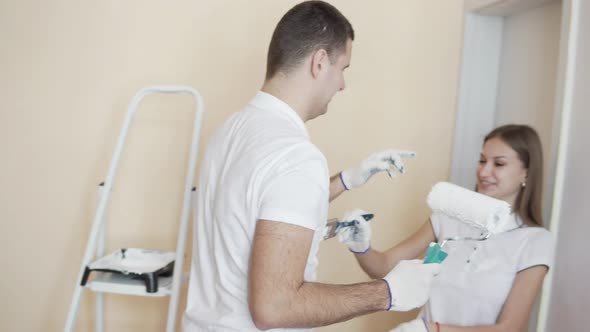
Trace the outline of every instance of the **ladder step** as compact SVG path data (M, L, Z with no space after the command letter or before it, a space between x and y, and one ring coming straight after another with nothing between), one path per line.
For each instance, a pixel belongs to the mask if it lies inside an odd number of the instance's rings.
M172 277L158 277L158 288L157 292L151 293L147 293L145 281L141 279L135 279L129 276L116 273L102 272L98 272L93 280L87 282L85 287L95 292L112 293L119 294L143 296L154 297L159 297L168 296L171 294L172 284Z

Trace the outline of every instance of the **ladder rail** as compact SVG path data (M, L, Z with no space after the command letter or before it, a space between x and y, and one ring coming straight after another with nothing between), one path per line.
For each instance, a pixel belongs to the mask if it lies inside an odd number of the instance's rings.
M191 191L193 186L194 175L203 109L203 103L201 95L192 87L171 85L158 85L144 88L137 92L131 101L123 124L102 190L94 218L79 272L76 281L76 285L68 313L64 331L69 332L73 330L80 304L83 288L80 283L86 266L91 262L99 237L102 239L101 230L105 213L107 209L114 180L116 176L120 159L131 124L140 102L146 95L154 93L188 93L194 97L196 104L196 109L189 161L184 192L184 197L180 223L179 240L184 245L180 248L180 243L177 243L177 250L181 249L181 253L177 252L177 257L182 254L181 259L175 262L173 289L177 289L170 298L171 302L169 308L175 309L174 313L170 311L167 326L172 326L172 332L175 324L169 324L171 314L175 321L177 304L173 304L171 300L178 301L180 285L176 285L174 281L179 282L182 271L182 261L186 240L186 231L188 224L188 217Z
M197 160L201 126L202 122L203 106L202 98L197 92L193 90L193 95L196 102L196 106L191 147L190 152L184 192L183 206L180 221L176 252L176 256L172 278L172 292L170 297L166 332L175 332L176 314L177 312L180 289L182 282L184 255L186 247L186 241L188 226L188 222L190 214L191 198L193 191L193 186Z
M96 293L95 314L95 332L104 332L104 293ZM96 252L96 257L103 257L105 250L106 222L102 222L99 231L98 240ZM102 195L104 187L104 182L99 184L98 194L99 200Z

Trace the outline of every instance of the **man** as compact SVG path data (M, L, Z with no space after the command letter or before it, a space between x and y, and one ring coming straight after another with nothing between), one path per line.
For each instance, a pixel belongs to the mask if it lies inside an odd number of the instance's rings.
M198 190L193 254L187 307L183 322L185 331L252 331L287 328L308 328L327 325L368 313L385 310L409 310L425 304L433 276L438 270L438 264L423 264L417 261L403 261L383 279L352 285L335 285L315 283L316 256L326 223L329 202L346 190L362 185L377 171L404 171L401 157L412 155L389 150L371 156L358 167L343 172L330 178L325 157L311 142L304 123L325 113L332 97L345 87L343 72L349 66L354 32L348 20L334 7L321 1L308 1L297 5L287 12L276 27L269 47L266 78L261 90L242 111L233 115L211 138L201 166ZM348 220L364 221L359 211L348 216ZM348 232L348 242L355 242L355 233Z

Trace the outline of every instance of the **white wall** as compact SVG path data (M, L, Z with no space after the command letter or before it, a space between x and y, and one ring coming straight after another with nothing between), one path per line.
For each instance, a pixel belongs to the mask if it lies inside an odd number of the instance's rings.
M547 332L572 331L588 331L590 324L590 317L587 313L590 306L590 291L588 285L590 273L590 267L588 255L588 234L590 234L590 208L588 204L590 197L590 176L587 169L590 164L590 88L590 7L590 2L583 0L580 3L578 47L574 85L573 102L567 151L564 186L559 225L555 267L553 281L551 288L551 298L548 313Z
M553 154L553 126L560 45L562 5L561 1L533 0L524 0L508 2L496 1L473 1L466 1L466 17L464 29L463 52L459 101L455 132L451 181L468 188L473 188L475 184L476 159L479 154L484 136L493 128L499 125L510 123L529 124L539 132L544 149L546 178L551 178ZM551 181L546 181L547 193L552 192ZM548 196L547 202L552 202ZM482 4L487 7L479 8Z
M558 59L561 16L561 1L556 1L537 8L509 16L504 19L503 41L500 66L495 126L510 123L522 123L531 125L539 132L545 151L544 155L548 157L552 134L552 124Z
M551 172L555 153L552 151L553 125L554 114L556 109L555 102L561 26L562 1L553 1L532 9L510 15L504 18L502 51L500 63L495 120L495 126L511 123L528 124L537 130L543 145L545 178L545 219L549 217L553 186L553 182L549 179L554 176Z
M544 213L546 226L551 211L559 130L559 123L554 121L561 116L562 79L564 60L562 51L565 44L563 38L567 39L567 30L562 27L563 2L555 0L517 0L513 1L469 0L465 2L466 15L460 91L455 132L451 177L451 181L468 188L474 188L476 163L473 156L478 156L484 135L494 127L508 123L529 124L538 131L543 145L545 161ZM528 331L536 331L538 302L532 312ZM568 19L566 14L564 21L567 29Z

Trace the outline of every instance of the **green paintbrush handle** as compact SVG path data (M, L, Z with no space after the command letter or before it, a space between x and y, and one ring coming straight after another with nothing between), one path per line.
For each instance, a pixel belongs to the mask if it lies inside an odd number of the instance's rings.
M435 243L431 243L428 248L427 251L424 261L425 264L432 263L441 263L448 255L446 252L442 251L441 247L439 244Z

